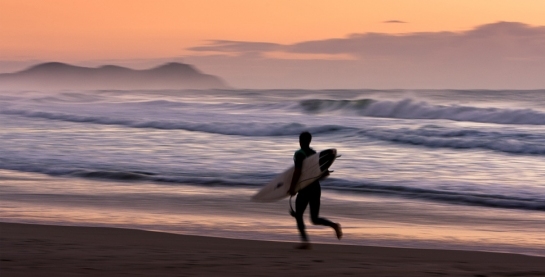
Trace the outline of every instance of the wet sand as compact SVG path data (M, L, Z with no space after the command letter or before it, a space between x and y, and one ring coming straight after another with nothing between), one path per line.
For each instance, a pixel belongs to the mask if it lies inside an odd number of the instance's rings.
M234 276L340 276L345 275L368 276L545 276L545 257L539 257L511 254L464 251L412 249L377 247L315 244L312 250L294 250L295 243L243 240L181 235L136 230L109 228L52 226L43 225L0 223L0 273L1 277L18 276Z

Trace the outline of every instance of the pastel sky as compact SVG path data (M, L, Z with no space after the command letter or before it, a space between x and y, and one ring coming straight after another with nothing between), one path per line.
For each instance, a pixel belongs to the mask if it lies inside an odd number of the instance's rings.
M132 0L47 0L0 0L0 72L13 72L38 62L57 61L89 66L116 64L139 68L154 66L169 61L179 61L193 64L205 72L221 76L232 86L242 88L371 88L537 89L545 86L545 0L391 0L371 1L361 0L313 1L257 0L158 0L154 1Z

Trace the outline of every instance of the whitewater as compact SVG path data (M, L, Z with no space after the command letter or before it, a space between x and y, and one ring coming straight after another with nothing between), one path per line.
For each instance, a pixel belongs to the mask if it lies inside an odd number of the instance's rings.
M337 148L342 157L334 163L332 176L323 182L323 216L340 219L347 230L347 243L355 244L483 250L545 255L545 239L541 234L545 224L545 90L521 91L387 90L186 90L128 91L112 90L90 91L16 91L5 89L0 92L0 221L100 226L118 226L183 233L279 240L297 240L295 224L287 213L287 200L268 205L249 202L251 195L276 175L291 165L293 152L298 149L298 134L304 130L313 133L313 149ZM331 242L324 230L316 229L309 235L318 241Z

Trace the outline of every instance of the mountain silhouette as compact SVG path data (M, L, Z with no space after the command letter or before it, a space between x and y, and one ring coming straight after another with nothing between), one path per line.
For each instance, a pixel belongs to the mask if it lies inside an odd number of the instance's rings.
M0 88L41 89L216 89L229 88L223 80L215 76L202 73L191 65L180 63L168 63L154 68L143 70L138 70L112 65L106 65L95 68L77 66L56 62L49 62L36 65L25 70L13 73L0 74Z

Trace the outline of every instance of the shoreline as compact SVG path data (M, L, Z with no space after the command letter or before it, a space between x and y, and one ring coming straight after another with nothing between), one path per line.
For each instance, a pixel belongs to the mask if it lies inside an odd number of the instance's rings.
M364 246L336 244L313 244L313 250L294 250L296 243L223 238L186 235L129 229L102 227L85 227L8 223L0 222L0 266L3 276L61 276L84 275L116 276L123 274L150 276L271 276L281 274L291 276L317 276L351 274L368 274L372 276L412 276L435 275L468 276L545 276L545 257L503 253L455 250L442 250Z

